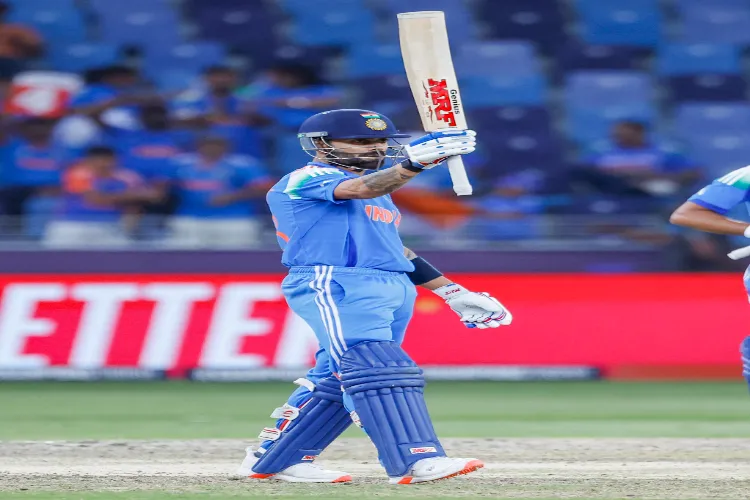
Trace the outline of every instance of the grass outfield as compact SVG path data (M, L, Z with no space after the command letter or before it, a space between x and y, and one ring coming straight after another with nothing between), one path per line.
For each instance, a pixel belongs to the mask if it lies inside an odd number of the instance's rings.
M488 383L430 383L427 390L428 404L446 449L459 456L479 456L488 466L475 475L424 485L398 487L388 486L370 445L358 429L351 429L321 457L334 468L351 472L356 481L349 485L307 485L230 480L227 474L237 467L244 446L253 442L260 428L271 424L270 413L295 386L277 383L225 384L175 382L33 383L0 383L0 500L142 500L267 498L280 499L323 498L330 500L374 498L451 499L457 498L607 500L746 500L750 482L750 434L748 394L744 383L620 383L610 382Z
M743 383L680 383L550 382L545 383L433 382L427 388L428 404L439 435L451 437L750 437L749 411L747 389ZM246 438L271 423L270 412L284 401L294 385L278 383L226 384L175 382L137 383L24 383L0 383L0 440L95 439L157 439ZM357 430L349 429L348 437L362 436Z

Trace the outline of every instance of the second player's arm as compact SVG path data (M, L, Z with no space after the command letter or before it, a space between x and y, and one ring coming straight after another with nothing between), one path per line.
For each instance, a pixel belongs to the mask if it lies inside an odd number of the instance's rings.
M730 235L744 235L748 228L748 224L730 219L721 214L693 202L687 201L675 210L670 217L670 222L675 225L687 227L706 232Z
M350 179L342 182L334 189L334 197L337 199L370 199L379 197L393 192L403 186L420 172L410 170L399 164L395 166L353 179Z

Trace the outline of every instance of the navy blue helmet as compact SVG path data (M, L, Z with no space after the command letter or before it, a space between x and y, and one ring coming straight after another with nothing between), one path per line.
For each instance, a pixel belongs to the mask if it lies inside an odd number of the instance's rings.
M320 161L358 172L365 170L376 170L389 161L394 162L403 159L403 145L399 144L395 139L412 137L400 132L389 118L377 112L359 109L340 109L319 113L307 119L300 127L298 134L303 150ZM337 149L328 141L353 141L358 144L340 145Z

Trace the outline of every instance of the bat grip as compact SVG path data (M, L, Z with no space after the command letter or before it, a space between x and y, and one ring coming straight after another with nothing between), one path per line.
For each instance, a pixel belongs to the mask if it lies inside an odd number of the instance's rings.
M461 156L453 156L447 159L448 166L453 185L454 190L458 196L472 195L473 189L467 175Z
M737 260L750 256L750 246L746 246L735 250L729 253L728 256L729 257L733 260Z

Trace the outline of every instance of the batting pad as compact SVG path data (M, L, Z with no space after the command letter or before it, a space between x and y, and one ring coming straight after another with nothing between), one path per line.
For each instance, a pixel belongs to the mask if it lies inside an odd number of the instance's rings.
M352 419L343 404L343 395L340 382L334 377L328 377L317 382L309 400L302 405L298 411L288 412L291 418L282 430L278 431L273 443L261 456L252 469L254 473L269 474L277 473L295 464L312 461L332 442L351 425Z
M363 427L377 448L380 460L390 477L404 476L414 463L421 459L438 456L446 456L436 436L423 396L425 383L422 371L395 342L362 342L346 350L341 358L340 371L342 386L351 398Z

